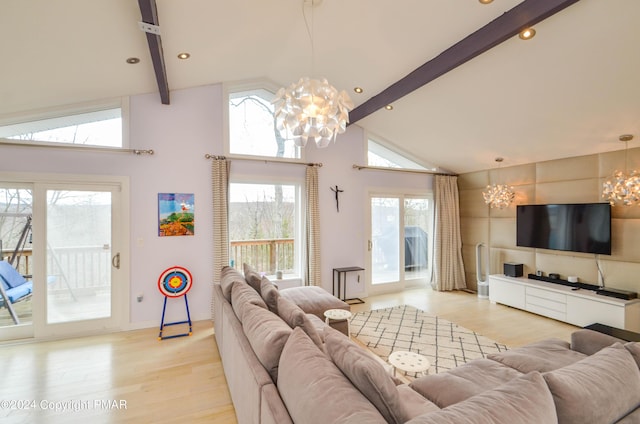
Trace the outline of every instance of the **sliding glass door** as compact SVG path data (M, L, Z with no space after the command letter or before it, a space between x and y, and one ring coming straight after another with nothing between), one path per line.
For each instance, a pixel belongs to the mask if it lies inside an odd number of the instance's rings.
M112 193L108 191L47 190L46 260L47 266L47 324L64 323L86 320L107 319L112 318L112 284L111 280L112 238Z
M127 238L128 226L124 192L129 189L126 180L84 182L68 181L64 182L40 181L36 179L28 183L0 183L0 236L3 240L2 255L4 262L1 266L29 286L30 292L21 297L11 296L8 290L0 290L0 340L31 337L58 337L119 328L128 318Z
M369 254L369 292L373 294L400 290L412 286L423 286L429 283L431 278L431 247L433 230L433 201L431 195L387 194L370 194L370 234L368 246Z

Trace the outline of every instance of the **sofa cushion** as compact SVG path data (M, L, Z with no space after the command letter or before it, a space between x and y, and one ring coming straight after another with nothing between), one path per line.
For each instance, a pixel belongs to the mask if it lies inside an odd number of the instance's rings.
M497 387L509 381L522 375L519 371L495 361L480 358L452 369L446 372L420 377L410 383L410 387L423 396L442 408L462 401L475 395Z
M283 350L280 360L278 387L281 396L293 421L306 424L379 423L387 422L378 411L367 399L342 373L336 366L311 340L301 328L294 329Z
M623 345L625 346L625 347L631 354L639 368L640 368L640 342L629 342Z
M407 421L413 418L430 412L439 411L439 407L412 389L409 385L402 383L396 385L396 389L398 393L402 406L406 413ZM391 377L394 381L395 384L395 378Z
M294 287L281 290L280 293L282 296L286 297L301 308L306 313L311 313L324 320L324 312L329 309L341 309L350 310L350 306L345 302L335 297L322 288L317 286L305 286L301 287Z
M533 371L546 372L554 370L576 362L586 357L586 355L570 349L569 343L558 339L548 339L520 347L504 352L486 355L489 359L500 362L523 373L527 373Z
M407 422L407 424L540 424L550 424L557 423L556 414L553 399L541 374L535 371L519 377L492 390L479 394L459 403L438 411L419 416Z
M250 286L244 282L234 281L231 290L231 304L235 314L240 321L243 322L243 314L249 304L261 307L267 310L267 306L258 292L257 292Z
M622 340L606 334L587 329L581 329L571 333L571 349L582 353L586 355L591 355L605 347L607 347L617 342L622 342Z
M583 424L612 423L625 416L640 404L640 370L629 352L621 344L617 343L579 361L560 369L543 374L555 402L559 423L579 423Z
M262 276L254 269L254 268L247 264L243 262L243 270L245 279L248 284L252 287L260 294Z
M220 283L222 290L223 294L227 301L231 302L231 290L233 282L237 281L247 283L244 277L239 271L232 267L228 266L224 266L221 271L221 278Z
M252 348L258 359L271 376L274 382L277 382L278 376L278 367L281 353L284 346L292 331L290 327L281 319L276 315L269 311L261 307L250 304L248 304L245 310L242 314L243 318L242 324L243 330Z
M261 279L260 289L260 293L268 308L271 312L277 313L277 299L280 295L280 294L276 286L272 284L270 280L266 276Z
M640 422L640 406L633 411L629 414L618 421L617 420L616 424L639 424Z
M396 386L391 377L380 364L372 356L341 333L327 326L324 335L326 351L334 363L351 382L378 410L389 423L402 423L406 421L408 414L403 408Z
M342 309L350 311L350 305L332 295L322 288L317 286L304 286L300 287L294 287L281 290L280 293L282 296L286 297L301 308L306 313L310 313L315 315L325 321L324 312L329 309ZM342 321L332 320L330 325L344 334L348 336L348 322L345 320Z
M300 308L289 300L281 296L277 297L277 313L292 329L296 327L301 327L316 345L321 348L323 347L323 342L314 325Z

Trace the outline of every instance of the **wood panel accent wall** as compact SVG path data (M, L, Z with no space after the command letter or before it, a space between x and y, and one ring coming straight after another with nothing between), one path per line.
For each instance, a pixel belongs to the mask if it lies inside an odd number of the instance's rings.
M624 170L625 152L621 150L612 152L486 170L463 174L458 177L464 264L468 287L476 291L476 244L482 242L489 247L490 274L502 274L504 262L524 263L524 275L538 271L559 273L565 280L568 275L578 276L582 282L598 283L596 255L516 247L516 204L575 203L601 202L602 183L616 170ZM597 259L603 272L605 285L609 287L640 292L640 206L613 206L612 211L612 255L598 255ZM512 185L516 193L515 201L511 206L502 210L491 208L484 203L482 192L488 184L505 183ZM627 169L640 169L640 147L627 151Z

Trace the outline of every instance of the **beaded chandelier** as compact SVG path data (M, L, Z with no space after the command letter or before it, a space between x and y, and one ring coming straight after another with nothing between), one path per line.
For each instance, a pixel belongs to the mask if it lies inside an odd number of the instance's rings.
M495 184L487 185L486 190L482 193L486 204L490 205L491 208L503 209L509 206L515 198L515 193L513 187L506 184ZM503 158L499 157L494 160L499 164L503 161Z
M602 197L606 199L613 206L617 204L627 206L640 204L640 174L635 169L628 174L626 170L627 166L627 154L628 142L634 138L631 134L620 135L619 140L625 142L625 172L619 171L615 171L613 175L608 180L603 183L603 188Z

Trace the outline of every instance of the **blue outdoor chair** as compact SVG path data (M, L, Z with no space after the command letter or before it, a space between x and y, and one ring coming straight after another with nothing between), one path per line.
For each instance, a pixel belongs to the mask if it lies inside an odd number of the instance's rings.
M33 286L32 282L25 279L14 267L5 261L0 261L0 284L2 284L3 294L1 290L2 298L0 300L0 306L4 306L4 302L8 299L10 303L15 303L29 296L32 292Z
M15 324L19 324L20 322L18 317L12 306L15 303L30 297L33 289L33 283L25 279L12 265L5 261L0 261L0 307L4 306L7 308Z

